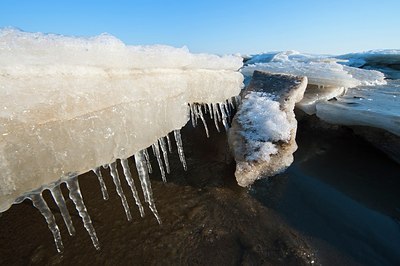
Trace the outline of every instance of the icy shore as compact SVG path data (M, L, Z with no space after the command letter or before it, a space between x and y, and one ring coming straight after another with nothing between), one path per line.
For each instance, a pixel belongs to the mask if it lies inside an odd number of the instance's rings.
M398 80L386 79L396 77L396 73L400 73L398 69L400 64L400 50L376 50L367 52L350 54L340 56L316 55L304 54L294 51L270 53L255 55L249 58L242 70L246 78L250 78L254 70L261 70L273 73L283 73L304 76L308 77L309 83L303 99L295 106L308 114L315 114L320 118L330 123L351 126L360 125L383 129L400 137L400 88ZM390 75L377 71L384 65L392 70Z
M242 69L242 58L238 56L218 56L203 54L191 54L187 49L162 46L128 46L112 36L105 34L91 38L81 38L23 32L15 29L1 29L0 34L0 89L1 93L0 128L0 212L4 212L13 204L29 198L45 219L52 233L59 253L64 249L60 230L52 211L43 196L43 191L49 190L64 220L69 234L74 235L75 229L59 184L66 184L71 199L96 249L101 247L83 199L77 176L92 170L96 174L103 200L110 197L102 173L106 168L110 174L127 219L131 221L133 216L122 183L127 183L141 216L146 212L141 197L160 224L162 220L155 205L149 174L153 172L150 154L155 156L164 183L171 170L168 157L175 146L184 170L187 166L183 149L180 130L190 119L193 126L203 123L207 137L209 132L208 118L212 119L218 132L223 128L229 132L230 145L237 162L237 179L240 186L250 186L255 180L280 173L293 162L293 153L297 147L295 140L297 124L293 111L295 106L308 114L337 125L373 127L388 131L394 136L389 143L398 142L400 123L400 88L398 80L387 80L399 74L398 50L389 52L379 51L355 55L333 56L301 54L295 51L261 54L248 59ZM129 161L133 154L138 176L138 185L134 182ZM238 102L235 97L242 92L243 99L229 131L229 124ZM250 84L242 91L244 76Z

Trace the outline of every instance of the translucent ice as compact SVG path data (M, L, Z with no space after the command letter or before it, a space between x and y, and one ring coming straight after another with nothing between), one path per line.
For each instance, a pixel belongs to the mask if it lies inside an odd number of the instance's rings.
M331 101L318 103L316 107L317 111L317 116L326 121L334 124L349 125L360 125L384 129L400 137L400 83L398 79L394 81L390 81L387 85L373 86L362 86L355 88L349 89L346 94Z
M106 34L91 38L78 38L38 33L28 33L13 29L1 29L0 34L0 89L1 93L0 130L0 212L7 210L17 198L43 186L69 176L83 173L100 166L110 164L119 159L124 159L156 143L161 138L185 125L189 119L188 103L220 103L239 94L244 76L236 70L242 66L242 58L234 56L221 57L203 54L192 54L185 48L175 48L164 46L127 46L114 37ZM179 149L180 158L184 164L183 150ZM139 166L144 165L150 170L146 163L137 162ZM176 140L180 142L180 135L175 133Z

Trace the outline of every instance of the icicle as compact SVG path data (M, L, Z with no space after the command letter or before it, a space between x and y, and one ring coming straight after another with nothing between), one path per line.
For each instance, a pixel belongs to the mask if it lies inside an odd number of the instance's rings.
M219 112L219 104L217 103L218 104L213 104L214 114L214 115L220 123L221 119L221 116Z
M70 198L74 203L79 214L82 219L84 226L89 234L93 244L96 249L98 250L100 249L100 245L94 228L92 224L92 222L88 213L85 205L83 201L82 195L79 187L78 178L76 177L72 177L66 181L67 188L69 189L69 196Z
M161 150L163 154L165 164L167 173L169 174L170 172L170 167L168 158L167 147L165 140L162 136L160 139L158 139L159 144L161 148Z
M206 132L207 138L209 138L209 134L206 122L204 118L204 116L202 112L201 106L199 104L197 107L197 112L199 115L202 121Z
M170 139L169 134L166 135L168 147L169 153L172 153L172 147Z
M231 117L231 113L232 113L231 107L229 103L229 100L226 100L224 104L226 108L227 113L229 118Z
M196 119L194 111L194 104L190 104L189 107L190 105L190 113L192 124L192 125L195 129L197 122L196 124Z
M234 99L236 103L236 107L237 109L240 105L241 101L241 96L239 95L237 96L235 96Z
M127 220L131 222L132 218L130 211L129 206L122 188L118 172L116 168L116 162L112 162L114 163L109 164L110 172L111 175L116 188L117 193L121 199L122 204L126 214Z
M213 119L213 112L212 105L208 103L205 105L207 105L209 112L210 118Z
M231 107L232 110L235 110L236 108L234 101L234 99L236 98L233 97L229 98L229 103Z
M75 229L72 222L69 212L67 208L66 203L59 185L57 185L50 189L51 194L59 209L64 221L68 231L71 236L75 235Z
M152 171L152 167L150 161L149 155L147 149L144 149L143 152L146 160L147 168L148 166L148 171L151 175Z
M129 165L127 159L121 159L121 164L123 168L124 175L127 182L131 189L135 202L139 209L141 217L144 217L144 209L141 203L137 190L135 186L134 181L131 174Z
M154 215L156 218L159 224L161 224L161 219L159 215L154 202L150 180L147 172L145 164L146 164L142 151L139 151L139 152L135 154L135 161L138 173L139 179L141 183L142 188L145 199Z
M214 123L216 128L219 133L220 131L218 124L219 120L220 120L217 106L213 104L212 104L214 116Z
M229 126L227 120L227 115L225 111L225 108L223 103L222 103L220 104L219 105L220 110L222 117L222 121L226 131L228 131Z
M63 252L64 247L62 241L60 232L55 220L55 218L44 199L43 198L41 192L37 193L33 193L27 197L32 201L32 202L34 206L38 209L45 219L51 232L52 232L56 246L58 252Z
M224 103L223 106L226 112L228 118L232 117L231 116L231 109L230 109L228 104L226 103Z
M157 159L159 166L163 182L166 182L166 178L164 169L160 153L158 142L156 142L156 143L152 145L153 152Z
M109 197L105 183L103 178L102 175L100 167L97 167L91 170L97 175L98 179L101 189L102 195L104 200L108 200L109 198Z
M179 130L174 130L174 135L178 150L179 157L185 171L187 170L187 166L183 149L183 145L180 132Z

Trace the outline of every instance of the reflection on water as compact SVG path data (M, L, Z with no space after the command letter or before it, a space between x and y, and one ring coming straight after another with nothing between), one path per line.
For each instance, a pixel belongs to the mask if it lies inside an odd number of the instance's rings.
M70 237L55 204L49 200L50 192L44 195L60 225L66 252L57 255L52 238L42 217L27 201L14 206L0 217L0 265L72 265L104 264L111 265L179 264L184 265L305 265L309 264L338 265L356 265L360 264L381 265L400 264L400 227L399 222L400 192L400 167L367 143L354 136L350 129L326 130L315 126L315 121L308 120L300 122L298 139L299 149L295 155L295 162L285 174L258 182L249 190L236 185L233 174L235 165L230 160L227 150L226 136L209 126L211 138L207 139L202 128L193 129L188 124L182 132L188 171L183 170L175 146L170 158L171 174L167 176L168 183L163 183L154 158L152 162L155 173L151 176L155 202L163 223L159 226L149 209L145 209L146 216L142 219L138 210L132 211L133 221L128 223L116 191L112 190L112 179L104 170L103 175L109 191L109 201L103 201L96 175L89 173L80 177L81 189L103 249L99 253L94 249L70 200L67 204L77 231L75 237ZM122 183L124 191L129 191L128 184ZM130 158L129 163L132 167L134 162ZM135 202L131 196L127 201Z
M337 130L316 128L310 129L310 124L303 122L300 126L298 135L299 149L295 156L295 162L288 170L286 174L272 178L268 181L260 182L253 187L252 194L267 206L275 210L292 226L310 238L312 244L317 250L317 256L323 264L333 265L338 263L372 265L395 265L400 263L400 166L362 140L352 134L352 131L341 128Z

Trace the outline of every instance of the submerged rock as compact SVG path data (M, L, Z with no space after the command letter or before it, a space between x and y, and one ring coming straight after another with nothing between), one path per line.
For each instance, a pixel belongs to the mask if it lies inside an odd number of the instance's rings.
M300 77L291 75L277 74L271 74L266 72L254 71L253 77L248 87L242 93L242 103L232 122L232 127L228 133L228 138L229 144L237 164L235 174L237 181L240 186L247 186L252 184L256 180L266 176L272 176L285 170L293 161L293 154L297 147L295 140L297 126L297 122L293 111L296 103L302 99L307 85L307 77Z

